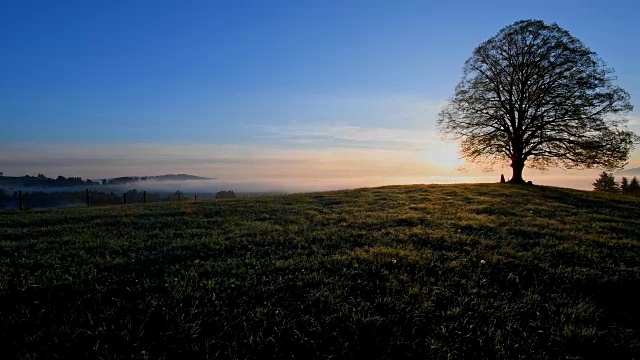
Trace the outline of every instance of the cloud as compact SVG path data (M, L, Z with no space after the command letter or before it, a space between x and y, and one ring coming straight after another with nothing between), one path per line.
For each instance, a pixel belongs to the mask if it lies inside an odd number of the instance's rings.
M431 131L410 129L370 128L340 124L331 125L312 124L310 125L299 125L271 126L267 127L268 133L274 138L295 143L305 144L328 145L340 144L353 147L397 149L408 150L424 150L430 147L429 143L437 140L435 133Z
M0 145L0 171L17 175L44 173L48 175L79 176L95 178L134 175L150 175L174 172L195 173L199 175L236 179L259 178L349 179L362 178L394 178L436 175L453 171L449 165L457 159L457 148L444 155L445 147L438 143L434 133L436 116L442 102L411 95L337 95L300 96L268 103L262 116L254 110L248 109L249 120L241 122L240 130L227 136L231 144L168 144L164 143L82 144L56 144L36 143ZM442 162L446 155L453 157L447 162ZM208 131L204 128L197 133Z
M275 125L290 125L295 126L313 124L339 124L364 128L387 128L392 127L398 129L435 130L435 123L438 113L446 101L441 99L433 99L415 95L396 95L382 94L378 95L356 94L325 94L321 95L308 95L282 100L277 118L271 119L270 124Z
M268 125L254 125L256 139L266 139L279 143L312 148L327 147L338 147L424 151L433 149L434 144L440 144L435 125L439 111L446 101L413 95L379 95L326 94L301 96L285 101L287 110L278 121L273 121Z

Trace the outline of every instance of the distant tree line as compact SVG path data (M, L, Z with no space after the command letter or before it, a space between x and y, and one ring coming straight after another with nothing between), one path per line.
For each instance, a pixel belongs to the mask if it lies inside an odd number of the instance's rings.
M0 171L0 186L31 187L63 187L95 185L123 185L150 180L163 181L205 180L211 180L212 178L203 177L186 174L172 174L153 176L146 176L142 177L134 176L121 177L108 179L103 179L100 181L84 180L80 177L69 177L59 176L56 178L50 178L40 173L36 176L24 175L26 176L4 176Z
M27 187L61 187L84 186L88 186L99 185L99 183L88 179L84 180L80 177L69 177L59 176L56 178L49 178L43 174L39 174L35 176L26 175L21 177L7 177L0 175L0 185Z
M640 183L635 175L630 181L627 177L622 177L620 183L617 182L612 173L602 172L599 177L592 185L594 186L594 191L611 193L615 193L640 197Z

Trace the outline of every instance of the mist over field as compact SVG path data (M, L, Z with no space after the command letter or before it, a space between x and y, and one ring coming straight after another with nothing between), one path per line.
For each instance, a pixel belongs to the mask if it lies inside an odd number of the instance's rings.
M232 190L238 193L292 193L316 191L326 191L390 185L476 183L490 183L499 181L499 173L478 175L462 173L458 176L391 177L387 178L380 177L364 178L320 178L316 179L304 178L278 178L237 180L227 179L198 180L182 181L162 181L150 180L130 183L123 185L103 185L95 187L96 190L105 191L118 191L135 189L139 191L171 192L180 191L187 193L214 193L220 191ZM544 174L531 177L535 184L557 186L560 179L564 183L562 187L566 187L587 190L593 189L591 183L596 179L595 175L583 175L563 176Z
M100 185L97 189L104 191L118 191L135 189L139 191L162 192L172 192L179 191L187 193L215 193L219 191L223 191L232 190L236 192L248 192L252 193L265 192L291 192L288 188L277 181L245 180L237 181L213 179L209 180L168 181L147 180L118 185Z
M475 183L490 183L499 181L500 173L495 171L487 174L469 174L461 173L457 176L392 177L338 178L298 178L294 177L284 178L228 179L192 180L180 181L150 180L131 182L125 184L88 186L91 190L107 192L121 192L135 189L139 191L170 192L180 191L194 193L215 193L219 191L231 190L242 193L292 193L314 191L325 191L391 185ZM598 175L590 173L573 175L543 174L533 174L529 177L535 184L565 187L586 190L592 190L592 183ZM6 186L4 191L18 191L16 190L51 192L83 190L85 186L53 187L30 187ZM618 177L625 176L629 177L629 174L617 174ZM92 180L100 183L101 179L92 178Z

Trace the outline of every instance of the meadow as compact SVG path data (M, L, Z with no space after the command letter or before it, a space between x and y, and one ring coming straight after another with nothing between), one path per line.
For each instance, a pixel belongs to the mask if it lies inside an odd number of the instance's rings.
M473 359L621 359L640 358L640 199L551 187L498 184L392 186L329 192L215 200L0 212L0 348L4 359L77 358L87 359L270 358L323 359L394 358Z

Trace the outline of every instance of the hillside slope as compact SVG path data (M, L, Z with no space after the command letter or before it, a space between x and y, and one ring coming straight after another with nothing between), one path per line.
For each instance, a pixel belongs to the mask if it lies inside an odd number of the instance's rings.
M320 193L205 201L0 213L0 346L9 358L167 358L394 358L638 358L640 354L640 200L558 188L490 184L460 185L399 186Z

